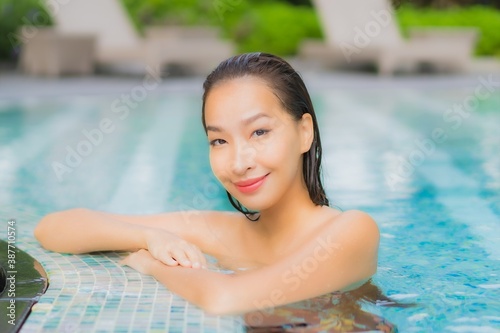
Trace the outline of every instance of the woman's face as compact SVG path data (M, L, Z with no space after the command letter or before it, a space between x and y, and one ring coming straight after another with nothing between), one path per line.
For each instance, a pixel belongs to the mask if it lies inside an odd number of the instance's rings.
M215 176L231 195L251 210L264 210L276 204L286 195L290 195L303 184L302 175L302 154L309 150L313 136L312 121L309 114L305 114L300 121L295 121L289 113L283 109L279 100L268 85L261 79L249 75L220 83L212 88L205 101L205 119L210 147L210 163Z

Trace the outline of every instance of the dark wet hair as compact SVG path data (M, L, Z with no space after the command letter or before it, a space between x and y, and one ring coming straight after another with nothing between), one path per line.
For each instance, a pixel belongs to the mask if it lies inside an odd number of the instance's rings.
M310 114L313 122L314 138L309 151L303 154L303 175L311 200L317 205L324 205L329 206L329 201L324 190L321 179L321 169L322 149L317 121L312 102L306 87L300 75L286 61L279 57L271 54L258 52L254 53L247 53L228 58L218 65L207 77L203 85L204 90L202 112L202 122L206 133L205 110L206 100L213 87L221 83L240 77L251 76L264 80L270 87L281 102L284 109L298 122L306 112ZM234 207L252 221L258 220L250 217L258 213L249 211L245 208L226 191L229 200Z

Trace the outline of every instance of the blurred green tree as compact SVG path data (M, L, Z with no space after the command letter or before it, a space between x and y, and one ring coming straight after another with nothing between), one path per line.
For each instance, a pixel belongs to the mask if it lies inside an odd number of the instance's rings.
M26 25L46 26L52 24L52 19L39 0L0 0L0 59L16 60L19 53L21 44L37 32L33 29L24 35L21 33L20 28Z
M399 7L400 5L409 4L422 8L423 7L428 7L440 9L443 9L460 6L468 6L477 5L490 6L500 8L500 1L496 0L392 0L395 7Z
M322 32L315 11L311 6L312 0L121 0L139 31L148 25L214 25L220 27L224 37L232 40L238 45L238 51L243 52L259 50L284 55L294 54L301 40L305 38L321 38ZM480 28L482 34L475 54L482 55L500 55L500 12L491 6L500 7L500 0L391 0L397 9L396 14L403 30L411 26L475 26ZM24 36L19 35L19 28L24 25L51 25L52 21L42 6L42 0L0 0L0 59L16 60Z
M306 6L312 6L311 0L286 0L286 2L293 5Z

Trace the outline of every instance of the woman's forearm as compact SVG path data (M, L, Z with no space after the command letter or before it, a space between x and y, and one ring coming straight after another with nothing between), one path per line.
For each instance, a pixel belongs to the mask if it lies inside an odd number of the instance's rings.
M124 222L109 219L98 212L85 209L73 209L64 211L53 213L46 216L40 221L34 231L34 235L44 248L57 252L70 253L83 253L96 251L113 250L134 250L146 247L145 233L149 228Z
M214 314L224 314L219 310L226 307L221 306L226 300L227 295L230 291L224 288L234 276L204 269L197 269L181 267L182 266L173 267L167 266L157 260L150 268L150 274L171 291L208 312Z

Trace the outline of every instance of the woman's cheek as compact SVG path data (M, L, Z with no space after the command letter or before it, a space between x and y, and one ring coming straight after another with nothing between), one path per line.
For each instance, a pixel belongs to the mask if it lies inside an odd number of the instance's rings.
M254 151L256 156L258 156L264 154L269 150L270 146L272 146L273 142L268 138L260 138L260 139L253 142L252 147Z
M289 148L285 145L276 140L267 140L261 144L260 149L260 154L261 160L266 162L266 164L274 165L279 162L283 160L289 150Z

